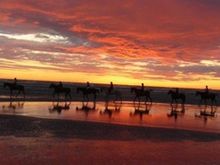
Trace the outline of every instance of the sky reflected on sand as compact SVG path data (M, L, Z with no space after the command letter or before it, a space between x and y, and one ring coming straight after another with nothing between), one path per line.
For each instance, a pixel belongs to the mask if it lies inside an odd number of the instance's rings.
M220 132L220 124L219 113L216 106L212 110L211 107L200 107L193 105L186 105L185 107L177 106L172 107L168 104L154 103L151 105L140 104L135 104L135 106L132 102L114 103L109 103L107 108L104 102L98 102L95 104L91 102L82 104L82 102L16 102L0 102L0 114L8 114L29 116L36 117L56 119L81 120L82 121L92 121L110 123L130 125L160 127L177 128L184 129L205 131L216 132ZM200 112L205 110L209 114L205 115ZM217 112L212 114L211 115L210 111Z

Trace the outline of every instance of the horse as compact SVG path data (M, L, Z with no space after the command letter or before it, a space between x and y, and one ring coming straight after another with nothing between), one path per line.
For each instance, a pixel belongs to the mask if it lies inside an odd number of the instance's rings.
M97 88L91 87L78 87L77 89L77 93L81 92L83 96L83 101L89 101L89 95L93 95L93 99L95 103L97 96L97 94L101 91Z
M23 85L20 85L12 83L5 82L4 85L3 83L4 88L8 87L10 91L10 100L12 98L13 92L14 91L18 91L18 93L14 96L16 97L20 94L22 93L24 98L25 98L25 89Z
M141 97L145 97L145 103L148 101L150 101L151 104L152 102L151 94L150 96L152 90L151 89L149 90L144 90L133 87L131 89L131 93L135 93L135 98L134 96L133 102L136 102L137 98L140 103L140 101Z
M64 93L63 94L65 95L65 99L67 99L68 96L71 100L72 96L71 98L71 89L66 87L62 87L59 85L58 85L51 83L49 87L49 88L53 88L54 90L53 94L52 95L54 99L57 94L58 100L60 96L60 94Z
M202 102L206 103L204 104L207 105L207 100L210 100L212 105L215 103L215 105L217 101L216 100L216 94L214 93L210 93L198 91L196 91L196 96L200 96L201 98L199 104L200 106Z
M108 106L109 98L112 97L113 97L113 102L121 101L119 102L122 103L122 95L121 91L120 91L116 89L109 90L109 88L101 88L101 92L104 92L105 94L105 95L106 106Z
M176 93L175 91L169 90L168 93L168 95L171 95L171 104L173 104L174 100L177 105L177 101L180 100L181 100L182 105L186 104L185 103L186 97L184 93Z

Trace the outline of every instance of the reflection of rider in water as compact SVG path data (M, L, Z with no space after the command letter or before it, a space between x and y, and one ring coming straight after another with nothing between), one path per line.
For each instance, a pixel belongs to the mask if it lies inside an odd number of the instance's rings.
M205 92L208 96L209 93L209 89L207 85L206 84Z
M113 89L114 89L113 82L110 83L109 91L107 92L112 93Z

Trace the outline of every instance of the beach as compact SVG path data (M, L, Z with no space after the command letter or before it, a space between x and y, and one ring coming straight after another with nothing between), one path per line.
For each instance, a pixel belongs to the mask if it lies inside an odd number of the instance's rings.
M220 134L203 132L178 130L163 128L138 127L88 122L62 120L48 119L44 119L29 117L6 115L0 115L0 123L0 164L7 164L38 164L104 164L172 164L198 164L217 164L220 160L219 155L220 143Z

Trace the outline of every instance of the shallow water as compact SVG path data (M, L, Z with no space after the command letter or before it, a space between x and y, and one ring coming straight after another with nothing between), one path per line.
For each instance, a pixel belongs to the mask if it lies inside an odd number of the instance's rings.
M207 112L211 112L211 107L200 107L193 105L185 105L184 109L180 105L171 107L169 104L159 103L153 103L152 105L138 104L135 105L131 102L115 103L111 102L108 106L106 111L106 106L104 102L97 102L94 109L94 104L91 102L83 105L82 102L26 102L0 102L0 114L5 114L20 115L36 117L44 118L61 119L76 120L87 121L91 121L120 124L129 125L161 127L182 129L193 130L197 130L211 132L216 132L220 133L220 120L217 106L213 108L216 112L214 116L204 116L200 114L200 111L204 111L205 108Z

